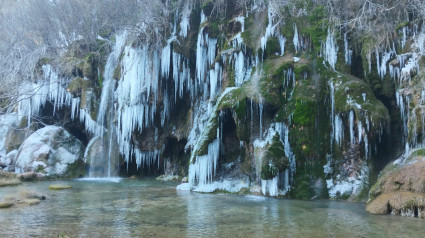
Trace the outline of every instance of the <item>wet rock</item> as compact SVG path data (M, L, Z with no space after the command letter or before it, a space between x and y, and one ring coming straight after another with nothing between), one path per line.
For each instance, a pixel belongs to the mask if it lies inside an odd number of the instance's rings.
M164 174L166 175L162 175L156 178L157 181L178 181L180 177L177 175L172 175Z

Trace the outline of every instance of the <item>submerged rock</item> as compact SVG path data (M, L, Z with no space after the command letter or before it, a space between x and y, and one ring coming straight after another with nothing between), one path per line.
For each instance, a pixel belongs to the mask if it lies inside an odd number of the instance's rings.
M15 172L21 173L22 172L36 172L51 176L59 176L65 174L71 164L75 163L80 159L82 159L83 150L83 146L81 142L61 127L53 126L47 126L36 131L25 140L17 152L15 168Z
M72 188L72 186L59 184L52 184L54 185L49 185L48 189L49 188L51 190L59 190L68 189Z
M180 177L177 175L170 175L164 174L166 175L162 175L156 178L157 181L179 181Z

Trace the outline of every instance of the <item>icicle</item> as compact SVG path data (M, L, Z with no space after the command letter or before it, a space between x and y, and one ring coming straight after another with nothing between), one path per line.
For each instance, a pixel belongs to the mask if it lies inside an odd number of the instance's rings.
M362 122L360 121L357 122L358 132L358 143L361 143L363 135L363 129Z
M259 108L260 124L260 138L262 138L263 133L262 128L263 112L263 103L261 98L260 96L259 103Z
M354 112L352 109L349 114L349 125L350 129L349 127L350 135L350 143L353 145L355 142L354 125Z
M338 47L336 43L335 37L335 33L329 29L328 30L328 34L323 48L321 49L324 51L323 54L325 58L325 60L329 63L333 70L335 67L337 60Z
M349 49L349 47L347 37L347 33L345 33L344 36L344 41L345 57L345 63L349 65L353 64L352 63L352 55L353 51Z
M269 6L268 9L268 25L267 25L265 34L262 38L261 36L261 47L263 52L265 52L267 42L269 38L275 35L276 29L276 28L279 24L279 22L274 25L273 24L273 17L274 17L271 6Z
M80 98L74 98L72 99L71 114L71 119L74 120L74 119L78 113L79 109L80 102Z
M190 164L189 169L189 182L192 186L197 185L198 187L203 186L207 184L212 182L212 179L216 172L216 168L219 156L219 151L220 149L219 144L219 140L217 137L212 143L208 145L208 154L203 156L197 156L194 164Z
M294 24L294 35L293 42L296 53L298 53L300 47L299 43L299 39L298 32L296 24Z
M192 10L192 8L189 0L185 4L181 15L180 28L181 29L179 35L186 39L188 31L189 29L190 31L190 17Z
M336 115L335 117L334 128L335 135L334 135L336 143L340 146L341 146L343 139L344 134L343 129L343 124L342 119L338 116L340 115Z
M216 62L214 68L210 70L210 94L210 98L212 98L215 96L218 83L221 78L221 68L218 62Z
M336 116L335 115L335 99L334 95L335 91L334 85L332 81L329 82L330 90L331 108L331 125L332 129L330 145L331 145L331 152L332 150L333 142L335 134L336 134L335 123Z
M286 38L279 34L278 37L278 39L281 51L280 56L283 56L284 55L285 47Z
M161 56L161 76L167 78L169 77L170 68L171 58L171 46L168 42L167 45L162 49Z
M238 52L240 53L234 53L235 63L235 85L238 87L240 87L244 81L245 77L246 70L245 65L245 59L244 55L242 51Z
M274 179L266 180L261 180L262 191L263 195L267 195L268 192L269 196L278 196L278 180L279 176L278 175L273 178Z
M407 33L406 32L406 27L403 27L403 31L402 29L403 33L402 40L401 44L403 50L406 44Z

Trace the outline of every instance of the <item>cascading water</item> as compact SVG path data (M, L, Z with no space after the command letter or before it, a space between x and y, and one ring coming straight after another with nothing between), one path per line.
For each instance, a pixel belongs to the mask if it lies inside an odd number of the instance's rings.
M96 131L97 139L101 140L100 145L102 149L100 153L90 159L90 166L89 177L112 177L117 175L118 163L117 142L116 138L117 138L114 124L115 110L111 110L114 105L114 99L115 81L113 78L114 71L118 64L121 53L126 41L126 31L120 35L117 35L115 45L107 60L105 67L104 76L101 98L97 120L97 126L99 127Z

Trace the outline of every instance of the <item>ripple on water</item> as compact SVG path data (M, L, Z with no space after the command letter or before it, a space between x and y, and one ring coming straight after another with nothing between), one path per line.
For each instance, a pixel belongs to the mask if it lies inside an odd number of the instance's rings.
M80 178L75 180L79 181L83 181L98 182L105 182L118 183L123 180L123 178L117 177L88 177L86 178Z

